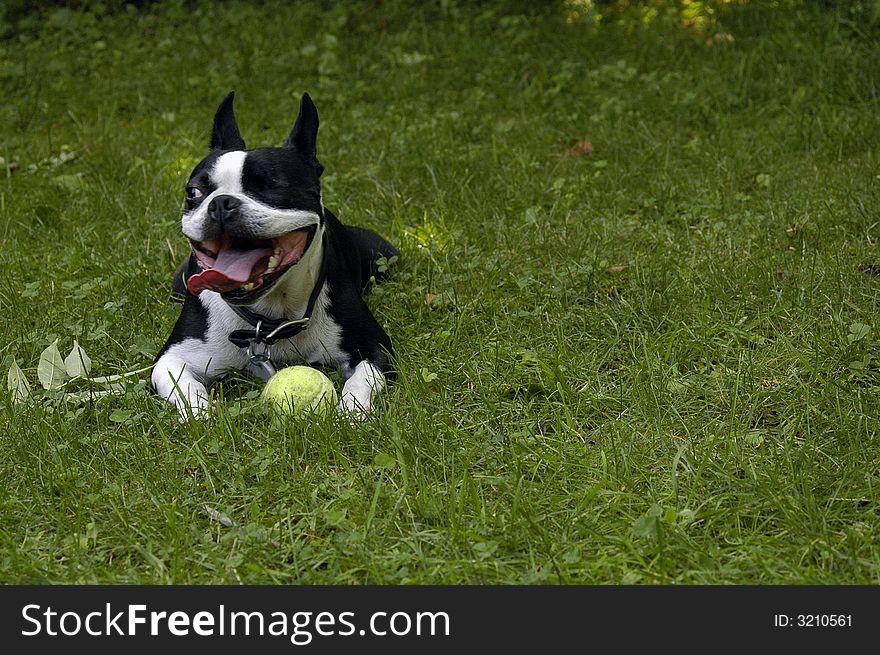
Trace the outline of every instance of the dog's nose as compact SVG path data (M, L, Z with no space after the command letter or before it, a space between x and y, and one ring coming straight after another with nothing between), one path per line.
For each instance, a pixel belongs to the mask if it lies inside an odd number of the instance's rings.
M226 195L218 195L211 200L208 206L208 213L210 217L222 223L240 207L241 201L234 196Z

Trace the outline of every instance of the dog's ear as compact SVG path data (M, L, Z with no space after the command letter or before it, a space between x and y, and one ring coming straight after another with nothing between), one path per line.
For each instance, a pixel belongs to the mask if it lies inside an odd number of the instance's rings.
M240 134L233 109L234 90L225 97L215 114L210 149L231 150L246 150L246 145Z
M299 113L292 130L283 146L294 148L302 154L310 164L316 167L319 177L324 169L317 158L316 153L316 143L319 124L318 112L311 98L308 93L304 93L301 99Z

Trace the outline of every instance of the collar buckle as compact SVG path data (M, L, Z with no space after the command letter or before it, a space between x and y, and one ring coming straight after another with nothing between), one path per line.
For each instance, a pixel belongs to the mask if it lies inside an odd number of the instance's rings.
M247 350L248 362L246 368L253 373L264 380L268 380L276 373L276 369L272 360L270 345L259 339L260 325L258 324L256 329L257 337L250 341Z

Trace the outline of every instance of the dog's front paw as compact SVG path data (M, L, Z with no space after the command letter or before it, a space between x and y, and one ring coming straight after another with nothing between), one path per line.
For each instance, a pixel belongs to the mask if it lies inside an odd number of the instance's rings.
M179 407L179 412L178 421L181 423L185 423L194 420L206 420L211 416L212 410L210 403L203 405Z
M178 412L176 419L177 423L182 424L186 423L192 420L204 420L210 417L213 408L210 400L206 395L200 394L191 394L189 398L184 398L179 395L173 396L172 401Z
M363 361L358 364L353 373L345 383L338 406L338 411L341 415L348 416L352 422L358 423L371 418L373 411L373 402L378 393L384 388L385 378L381 370L369 361Z
M362 403L351 394L344 394L337 406L337 414L350 422L354 425L365 422L371 418L373 414L370 407L364 407Z

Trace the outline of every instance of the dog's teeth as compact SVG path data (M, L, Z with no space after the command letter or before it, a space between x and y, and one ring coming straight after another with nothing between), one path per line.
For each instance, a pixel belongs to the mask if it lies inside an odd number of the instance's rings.
M274 255L269 258L266 272L272 272L277 266L280 261L280 255Z
M280 257L281 255L282 250L281 247L276 247L273 252L273 253L276 257Z
M247 292L251 291L255 288L255 284L253 283L248 283L242 287L243 290Z

